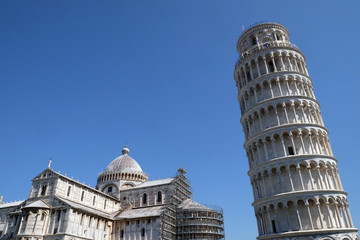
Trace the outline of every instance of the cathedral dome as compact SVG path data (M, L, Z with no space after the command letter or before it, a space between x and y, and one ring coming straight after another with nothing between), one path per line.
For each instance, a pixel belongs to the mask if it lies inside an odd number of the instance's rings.
M124 147L122 151L122 155L113 160L107 167L104 172L116 172L131 173L142 172L142 170L139 164L132 158L128 155L130 151L129 150L127 147L127 146Z
M148 175L142 170L140 166L133 158L129 156L130 151L126 146L122 150L122 155L113 160L106 168L103 172L99 173L97 181L97 188L104 192L105 187L111 186L113 183L115 187L116 186L115 182L125 181L125 185L129 183L132 186L148 181ZM117 186L118 190L119 189L124 186Z

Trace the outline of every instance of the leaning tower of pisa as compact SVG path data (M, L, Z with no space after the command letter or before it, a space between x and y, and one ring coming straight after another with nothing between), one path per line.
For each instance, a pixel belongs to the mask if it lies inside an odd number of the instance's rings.
M342 186L337 167L337 160L333 155L329 141L328 130L324 125L320 111L320 106L314 95L312 84L307 69L304 55L294 44L290 43L288 30L280 24L274 23L261 23L247 29L238 39L237 46L239 57L235 67L234 76L238 90L238 99L241 111L241 122L246 139L244 145L248 159L249 167L249 175L253 191L254 199L253 205L257 222L259 235L257 239L308 240L358 240L357 230L353 224L347 200L347 195Z

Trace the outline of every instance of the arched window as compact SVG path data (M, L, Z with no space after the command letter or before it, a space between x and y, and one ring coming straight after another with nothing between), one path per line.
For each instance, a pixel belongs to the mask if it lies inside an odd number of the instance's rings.
M142 200L143 205L146 205L147 203L147 195L145 192L143 195L143 202Z
M161 191L158 191L157 196L157 202L160 203L162 202L162 195Z

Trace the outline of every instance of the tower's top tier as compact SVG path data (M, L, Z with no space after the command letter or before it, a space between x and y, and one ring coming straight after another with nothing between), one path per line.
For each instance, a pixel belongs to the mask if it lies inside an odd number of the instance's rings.
M251 54L253 48L255 51L259 48L270 44L279 43L285 43L289 44L289 34L287 29L283 26L277 23L268 22L266 23L262 23L251 27L244 32L239 38L237 44L237 50L241 58L246 57L243 55Z

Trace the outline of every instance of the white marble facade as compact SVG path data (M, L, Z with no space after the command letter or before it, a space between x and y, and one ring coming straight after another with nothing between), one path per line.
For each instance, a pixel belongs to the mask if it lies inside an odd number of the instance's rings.
M357 230L353 225L347 201L347 195L342 186L337 167L337 160L333 155L328 136L328 130L324 125L320 110L320 106L315 97L311 80L308 73L305 58L300 49L290 42L288 30L280 24L274 23L262 23L249 28L240 37L237 44L239 58L235 66L234 77L238 91L238 99L241 111L241 122L245 136L244 146L248 158L249 170L248 174L250 178L254 197L253 205L259 233L258 239L307 240L319 239L324 240L358 240Z
M129 156L129 149L125 146L121 156L112 161L106 169L100 173L97 179L97 186L93 188L53 170L49 167L35 177L32 181L29 197L26 201L7 203L0 202L0 239L33 240L81 240L85 239L108 240L120 239L118 240L185 239L189 238L177 236L177 217L182 211L178 206L191 198L190 186L185 176L186 170L180 169L175 177L160 180L148 181L148 176L142 170L136 161ZM216 231L218 237L213 239L224 239L222 214L218 213L219 227L210 231Z

